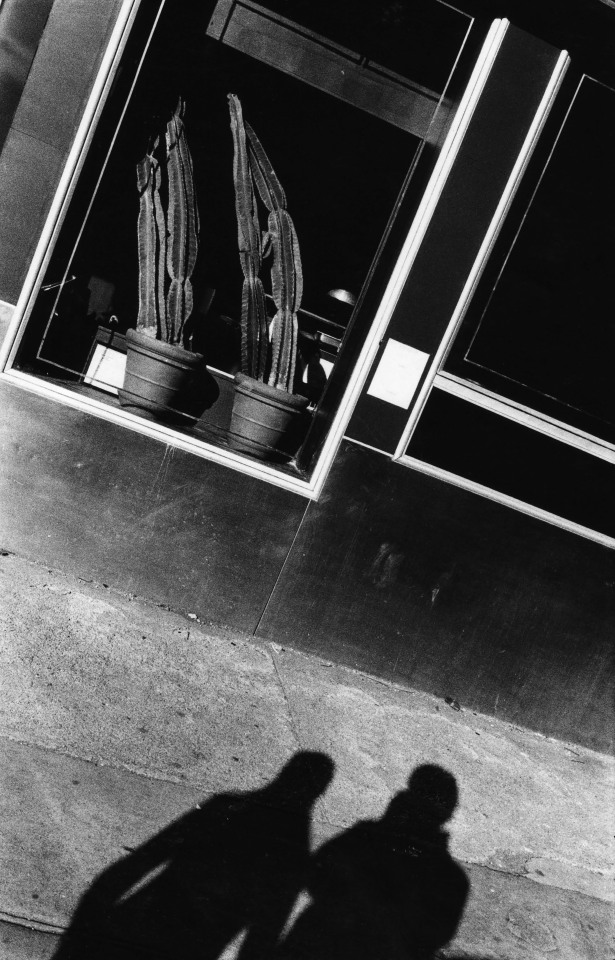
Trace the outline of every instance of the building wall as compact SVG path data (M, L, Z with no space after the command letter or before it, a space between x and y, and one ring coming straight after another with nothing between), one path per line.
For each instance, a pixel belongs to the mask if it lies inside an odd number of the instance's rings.
M35 54L54 0L3 0L0 10L0 145L3 144L9 129L30 71Z
M12 304L0 302L0 345L3 341L8 331L10 322L14 312L14 308Z
M84 0L55 0L30 70L25 88L14 114L0 157L0 300L16 304L30 262L48 212L95 77L121 5L121 0L97 0L96 4Z
M389 461L387 457L345 441L320 502L311 503L257 631L257 637L296 646L323 657L458 702L463 709L481 711L554 736L606 750L612 746L612 650L615 619L615 551L477 495Z
M461 706L605 751L612 743L611 661L615 604L615 552L598 544L392 462L387 457L345 441L319 502L309 503L301 497L2 383L0 387L0 546L35 560L152 600L182 612L299 649L458 702Z
M386 455L345 440L320 500L316 503L4 383L0 383L0 546L32 559L138 594L209 621L303 649L398 682L424 689L460 705L604 750L610 745L609 669L615 586L615 553L598 545L396 464ZM120 2L56 0L0 159L0 299L16 302ZM11 307L0 310L0 322L5 324Z

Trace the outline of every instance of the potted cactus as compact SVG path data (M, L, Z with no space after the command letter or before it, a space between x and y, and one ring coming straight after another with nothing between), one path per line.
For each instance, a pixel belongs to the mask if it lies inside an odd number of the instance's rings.
M140 201L138 220L139 310L135 329L128 329L127 336L128 351L124 386L118 393L121 405L147 418L184 422L195 418L186 411L197 374L205 367L203 357L188 350L184 344L185 324L191 313L193 297L190 277L195 265L198 249L199 217L194 188L192 158L187 144L184 123L185 104L181 98L167 126L163 144L157 135L143 159L137 164L137 183Z
M241 336L241 372L235 376L235 397L231 422L230 441L232 446L265 460L287 459L296 452L298 429L308 403L307 398L293 393L297 350L297 312L301 303L303 280L299 247L293 222L287 211L285 194L261 143L250 126L243 121L241 104L237 96L228 94L234 149L233 169L240 262L244 276L242 296ZM264 260L271 257L271 291L276 310L271 322L267 316L263 284L259 276ZM255 187L268 213L268 229L261 232Z

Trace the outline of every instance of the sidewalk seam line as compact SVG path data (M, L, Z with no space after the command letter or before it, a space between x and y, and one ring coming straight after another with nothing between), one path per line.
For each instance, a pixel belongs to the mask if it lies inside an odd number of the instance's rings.
M276 577L272 588L259 616L253 631L252 636L256 637L265 614L278 585L283 575L293 549L305 522L311 501L307 501L304 511L278 573Z
M297 749L302 749L301 739L295 721L292 709L281 674L279 670L275 649L270 646L270 654L274 669L288 712L290 729L295 740Z

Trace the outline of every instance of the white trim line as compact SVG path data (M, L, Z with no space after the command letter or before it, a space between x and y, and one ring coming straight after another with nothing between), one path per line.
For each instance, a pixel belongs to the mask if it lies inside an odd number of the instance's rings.
M445 359L457 331L462 321L504 221L533 151L562 82L570 60L566 51L562 50L535 115L469 274L453 314L431 364L426 378L415 402L410 416L393 457L397 459L403 456L432 387L436 375Z
M0 375L0 380L42 397L56 400L83 413L88 414L181 449L223 466L239 468L242 473L272 483L277 486L311 499L315 499L315 495L309 482L282 472L276 468L257 461L249 460L229 450L179 432L169 427L145 420L122 409L113 407L96 400L81 396L59 385L46 383L39 377L13 370Z
M615 445L516 402L507 399L478 385L469 383L454 375L444 372L439 372L434 379L434 387L527 427L604 460L615 464Z
M345 392L312 475L312 481L316 497L320 494L349 420L368 376L385 332L445 185L478 102L509 25L508 20L493 20L465 91L406 239L385 291L355 368L354 374Z
M351 437L345 437L346 443L348 443L359 446L365 449L367 449L380 455L383 455L389 458L391 453L387 451Z
M409 456L402 456L397 462L410 468L456 486L540 520L572 533L577 534L611 549L615 548L615 539L606 535L532 505L473 481L469 480L443 469Z

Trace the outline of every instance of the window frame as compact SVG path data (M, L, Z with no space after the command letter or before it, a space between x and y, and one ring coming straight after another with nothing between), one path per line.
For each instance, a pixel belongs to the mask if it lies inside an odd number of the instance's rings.
M508 216L529 164L571 64L570 54L564 50L560 54L557 64L493 216L439 347L432 359L428 373L418 394L392 457L395 462L472 492L611 548L615 547L615 538L477 482L414 457L407 451L432 389L440 390L520 424L545 436L576 448L587 454L615 464L615 445L572 425L566 423L444 369L447 357ZM555 146L556 140L549 150L549 157ZM583 71L581 76L593 77ZM566 116L572 103L572 99L566 110Z
M309 499L318 499L333 463L350 417L367 379L377 352L460 146L508 25L507 20L494 20L488 30L449 129L444 139L400 253L390 270L385 290L309 478L291 475L265 463L258 462L200 439L192 438L170 427L145 420L126 411L77 394L59 385L48 383L35 375L14 368L13 364L54 247L86 159L95 131L115 78L134 21L143 0L124 0L119 12L67 159L0 352L0 380L43 397L126 428L301 495ZM160 0L160 5L130 88L131 93L136 83L156 25L167 0Z
M452 337L434 380L434 386L455 396L473 403L599 458L615 463L615 442L602 437L581 426L573 424L574 415L568 420L533 405L528 401L532 390L513 388L512 392L499 391L497 383L481 382L463 374L459 343ZM523 228L526 215L530 212L579 95L583 83L587 80L608 88L615 94L615 88L593 77L586 71L573 71L571 61L547 110L543 126L555 120L551 135L545 131L547 142L537 167L528 173L527 191L517 210L506 211L494 237L492 248L496 245L500 231L509 230L509 236L505 236L501 251L495 254L496 276L490 280L491 294L496 289ZM475 316L461 346L462 351L469 352L489 305L484 302ZM465 305L457 331L461 332L467 312L472 309L472 296L481 279L480 274ZM491 380L507 380L504 374L488 371ZM559 106L559 116L549 116L551 106ZM447 370L451 352L456 349L458 354ZM516 399L511 393L521 394L525 390L526 399ZM561 94L565 102L555 105L555 99ZM525 170L521 174L517 186L521 186ZM528 162L532 161L533 147L528 157ZM476 364L469 358L470 363L475 370Z

